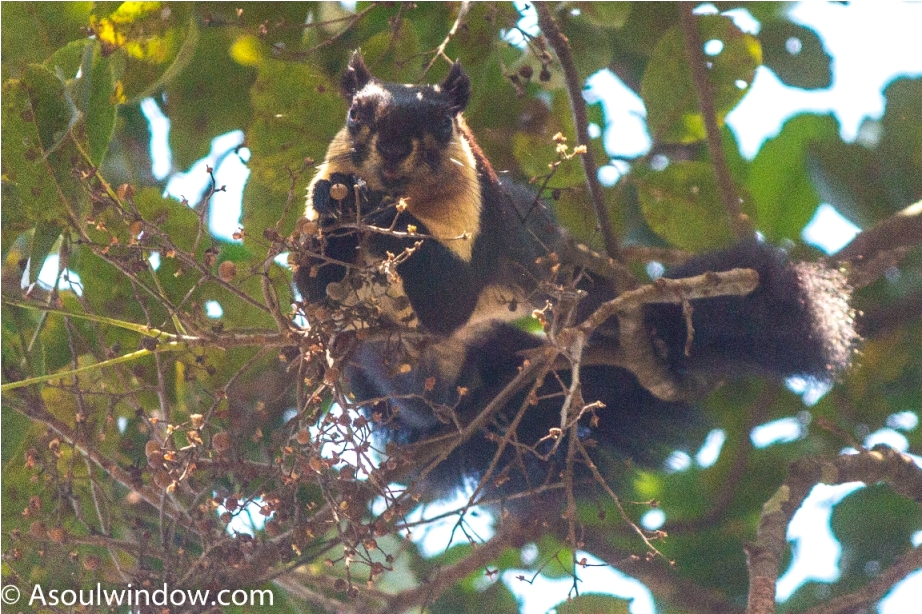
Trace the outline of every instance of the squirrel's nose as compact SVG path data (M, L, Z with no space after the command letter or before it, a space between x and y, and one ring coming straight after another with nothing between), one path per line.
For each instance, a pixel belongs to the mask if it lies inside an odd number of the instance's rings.
M409 156L413 149L413 145L411 141L407 139L379 139L376 145L376 149L384 159L386 163L395 164L399 163Z

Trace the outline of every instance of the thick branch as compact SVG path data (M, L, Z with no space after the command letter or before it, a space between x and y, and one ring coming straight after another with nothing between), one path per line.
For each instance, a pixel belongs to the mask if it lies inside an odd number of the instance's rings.
M756 539L747 549L750 584L747 614L773 614L775 610L775 590L781 562L787 545L786 538L787 528L794 514L817 483L836 484L859 481L869 484L885 481L895 492L922 504L922 470L914 464L910 458L888 447L879 446L872 450L853 455L838 456L832 459L804 458L794 462L791 466L788 477L771 499L764 504Z
M694 2L680 2L679 10L688 63L699 101L699 105L704 121L708 146L710 152L717 184L722 201L737 238L743 240L752 239L754 232L750 220L742 211L740 199L733 184L724 152L718 126L715 106L708 77L705 60L702 54L702 43L699 36L693 12Z
M811 608L802 614L846 614L859 611L864 607L872 605L880 599L897 583L909 574L922 568L922 547L918 547L913 550L900 556L892 565L862 588L852 593L840 596L825 604Z
M847 246L835 255L832 259L850 264L849 281L854 287L864 287L878 278L889 268L898 264L909 251L922 243L922 201L919 201L856 236Z
M603 304L578 327L588 337L598 327L611 317L617 315L619 327L621 366L632 371L642 385L659 398L669 401L695 399L707 393L713 384L710 378L699 378L693 374L680 378L671 372L656 355L652 348L642 306L652 303L681 303L695 299L729 295L746 295L758 285L758 273L749 269L734 269L726 272L707 273L693 277L677 279L661 278L652 283L622 294L616 298Z

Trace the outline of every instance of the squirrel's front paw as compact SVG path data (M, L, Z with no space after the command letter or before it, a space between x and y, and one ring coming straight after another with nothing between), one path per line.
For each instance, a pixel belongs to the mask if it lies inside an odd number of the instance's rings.
M318 215L325 217L340 217L345 213L355 210L355 192L354 187L356 180L354 176L341 173L333 173L329 179L320 179L313 185L311 206Z

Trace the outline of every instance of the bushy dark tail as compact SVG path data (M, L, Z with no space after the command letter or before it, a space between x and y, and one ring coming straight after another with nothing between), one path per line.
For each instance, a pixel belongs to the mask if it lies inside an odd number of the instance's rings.
M739 244L729 249L703 254L668 272L666 276L672 278L690 277L710 271L719 272L737 268L751 268L759 273L759 286L748 295L719 297L692 301L692 342L687 355L685 351L688 332L681 305L665 304L650 305L647 309L647 325L663 348L664 358L675 371L708 370L728 375L751 374L784 377L796 376L829 381L849 367L858 338L854 326L854 312L849 305L851 291L844 274L821 263L792 262L784 251L762 242L751 241Z
M849 289L841 274L822 265L791 262L784 251L756 241L700 256L666 274L678 278L742 267L755 269L761 278L757 290L746 296L719 297L692 301L694 331L688 354L686 321L680 305L650 305L645 317L655 346L677 375L701 369L721 377L750 374L784 377L797 375L827 381L848 366L857 339L848 302ZM409 371L396 369L393 341L368 341L358 346L346 375L357 399L382 398L372 409L380 420L385 439L411 445L441 435L456 434L473 422L520 372L525 362L546 340L508 324L493 323L459 336L413 349L415 364ZM459 444L416 486L431 494L446 494L464 485L482 485L478 493L487 498L506 497L560 481L568 448L567 442L558 442L562 404L570 386L570 372L550 370L532 394L532 382L526 382L468 439ZM617 479L628 461L657 469L673 449L693 450L701 441L708 425L697 407L685 402L666 402L654 396L627 370L611 365L581 367L581 399L585 404L600 403L578 419L579 443L606 479ZM574 479L590 486L593 480L582 451L576 458ZM441 446L455 445L449 437ZM594 343L611 343L601 338Z

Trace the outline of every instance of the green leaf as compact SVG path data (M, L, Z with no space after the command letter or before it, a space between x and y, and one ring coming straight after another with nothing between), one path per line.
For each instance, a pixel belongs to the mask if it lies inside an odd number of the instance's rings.
M191 15L192 7L181 3L169 4L154 2L125 2L116 10L103 17L96 14L91 17L91 25L102 46L103 56L111 55L120 95L118 102L135 102L159 90L175 78L192 59L199 39L199 30L195 20Z
M87 41L85 28L88 24L90 14L93 4L89 2L12 2L4 4L2 12L2 68L3 80L20 77L23 69L30 63L41 63L72 41L80 39Z
M189 206L169 197L163 197L161 191L155 188L144 188L135 195L134 201L140 213L143 218L156 224L159 229L169 236L178 249L191 250L194 244L195 236L194 230L198 223L198 216Z
M866 211L878 209L886 210L890 194L886 186L873 178L879 172L880 163L876 152L867 149L856 143L846 143L836 140L817 143L810 148L808 160L808 174L817 192L820 201L833 205L838 212L859 226L868 227L874 224L874 217L867 215Z
M35 65L31 65L23 71L22 84L27 91L31 107L34 112L34 121L38 132L39 142L45 158L58 147L67 136L77 119L75 116L77 111L64 88L64 83L48 69Z
M516 132L513 136L513 151L523 170L529 178L539 178L549 174L553 163L560 159L556 151L556 143L546 135L521 132ZM562 188L580 185L584 177L582 167L578 156L562 161L548 184L548 188Z
M62 228L60 224L53 222L40 221L35 229L29 253L29 283L35 283L37 280L42 267L54 244L60 236Z
M254 118L247 131L246 141L252 153L249 165L252 173L245 189L244 228L254 229L245 240L261 241L261 230L275 226L286 211L287 195L291 182L289 172L298 173L308 158L318 163L323 160L328 144L344 122L346 108L337 88L325 74L308 64L292 64L269 59L259 63L259 74L250 91ZM290 231L296 218L304 213L303 190L312 175L311 171L300 174L295 186L295 201L290 208L284 226Z
M579 183L559 193L559 198L553 199L553 193L544 195L545 200L553 211L558 223L565 228L579 242L584 244L597 251L604 252L604 248L598 228L597 216L588 193L585 183ZM603 191L613 224L617 227L620 221L619 212L613 197L615 190L605 188Z
M8 410L2 412L2 429L0 429L0 450L2 454L0 461L5 469L16 456L21 459L24 451L31 441L28 437L31 423L29 419L17 412Z
M895 556L911 547L910 538L922 521L922 513L912 500L894 493L889 487L879 484L855 491L839 503L834 509L830 523L832 529L842 542L843 548L851 551L857 558L846 562L846 570L864 576L864 562L878 560L884 568ZM869 523L868 518L872 516L875 509L887 511L887 522Z
M723 247L733 242L733 236L726 212L721 204L712 167L705 162L682 161L671 164L661 171L637 171L636 179L642 212L651 229L659 236L680 248L693 251Z
M115 125L117 110L115 97L113 73L110 60L102 55L99 44L86 47L81 68L81 93L79 106L84 115L90 159L92 163L98 166L105 155L112 137Z
M85 49L93 45L93 41L86 39L81 39L70 43L56 50L43 64L55 74L62 74L65 79L74 79L81 67L84 56Z
M559 604L554 608L558 614L628 614L630 601L608 595L592 594L583 594Z
M595 25L610 28L620 28L624 26L631 12L632 3L622 2L575 2L567 4L569 9L578 9L582 18Z
M815 115L803 114L793 118L784 125L779 135L765 143L751 164L748 187L756 203L758 223L758 229L774 242L782 239L799 240L802 229L811 218L820 202L819 197L808 175L808 157L812 143L837 140L839 133L838 122L830 115Z
M367 64L375 76L383 81L406 82L412 79L418 78L419 63L411 60L420 53L419 41L413 25L409 20L404 19L399 21L396 31L386 30L374 35L362 44L362 52Z
M646 106L649 130L656 142L689 143L705 139L704 124L686 56L682 30L677 26L668 30L655 47L641 81L641 95ZM704 56L709 65L708 80L714 101L718 124L722 124L727 113L735 107L748 90L754 77L755 70L762 62L762 53L758 39L739 30L729 18L713 15L696 16L700 39L706 47L713 41L718 41L722 47L716 54Z
M100 44L87 40L81 40L72 42L58 50L45 62L46 66L66 84L67 90L79 114L76 119L82 119L85 123L89 157L93 164L99 166L112 138L117 111L113 73L110 58L102 56Z
M444 24L453 23L457 17L460 7L460 3L446 2L438 2L434 3L427 3L423 10L415 10L409 15L412 19L412 25L421 50L435 50L445 39ZM453 60L457 58L460 46L451 44L457 42L453 37L446 49L446 55ZM475 19L469 12L464 20L464 24L470 24ZM414 63L417 70L421 67L421 63Z
M560 15L561 27L570 42L577 71L582 78L586 78L597 71L607 67L611 64L615 47L616 33L613 28L607 28L581 16L576 17ZM551 85L559 84L562 88L563 84L559 69L552 67L552 74L555 78L551 81ZM613 4L622 4L629 7L628 3L590 3L594 6Z
M790 2L777 2L757 1L742 3L746 10L757 20L762 23L778 18L791 8ZM733 9L740 6L740 3L720 2L716 4L721 11Z
M879 167L882 171L884 178L882 182L893 195L887 207L880 207L876 212L878 216L883 217L919 199L922 193L922 123L918 120L922 115L922 78L903 78L893 80L885 89L886 110L881 122L883 132L878 149L880 157Z
M475 2L470 4L465 26L458 31L448 48L454 51L448 53L450 58L460 58L473 81L483 88L482 82L474 76L479 69L493 70L501 57L505 62L509 58L520 57L522 52L513 47L497 49L493 42L499 37L501 28L506 24L514 23L520 16L511 3L481 3ZM505 90L513 90L507 85ZM486 77L486 70L481 74Z
M2 260L6 260L9 252L22 232L32 227L32 222L25 216L21 198L18 187L4 179L2 183L2 192L0 212L0 233L2 233ZM4 166L4 175L6 170Z
M4 181L15 185L21 206L3 218L7 222L12 222L17 230L29 228L40 222L62 222L68 218L68 207L77 213L84 209L88 197L74 174L82 165L82 158L70 136L77 111L69 101L63 83L47 69L38 65L31 65L23 69L23 80L10 80L3 84L2 109L2 169Z
M828 88L832 82L831 57L825 49L819 36L811 29L784 19L775 19L764 23L759 35L764 55L764 64L775 72L781 81L791 86L807 89L815 89Z
M259 64L259 74L251 90L251 101L254 111L254 119L247 136L247 142L253 154L250 166L255 176L282 189L287 189L286 167L297 168L306 157L322 160L330 140L343 125L345 116L345 103L339 95L338 88L323 74L308 64L294 65L274 60L267 60ZM304 120L309 113L309 121Z
M546 119L546 133L551 135L560 130L557 111L557 101L551 102L555 112L549 117L546 102L536 100L528 101L516 97L515 90L504 75L500 59L494 54L479 63L462 58L465 70L478 87L472 91L471 101L465 113L465 118L474 131L479 144L487 154L494 168L501 169L517 168L520 163L514 156L512 135L514 131L510 127L516 125L522 116L530 113ZM567 105L564 94L564 105Z
M249 89L256 77L256 70L235 60L228 50L234 49L241 53L250 46L245 43L250 40L260 52L264 45L254 37L230 38L224 29L204 29L192 60L167 86L166 93L171 124L170 144L175 166L182 169L188 168L196 161L208 153L211 139L220 134L246 127L251 122L252 110L250 98L240 93ZM197 138L187 138L194 133Z

